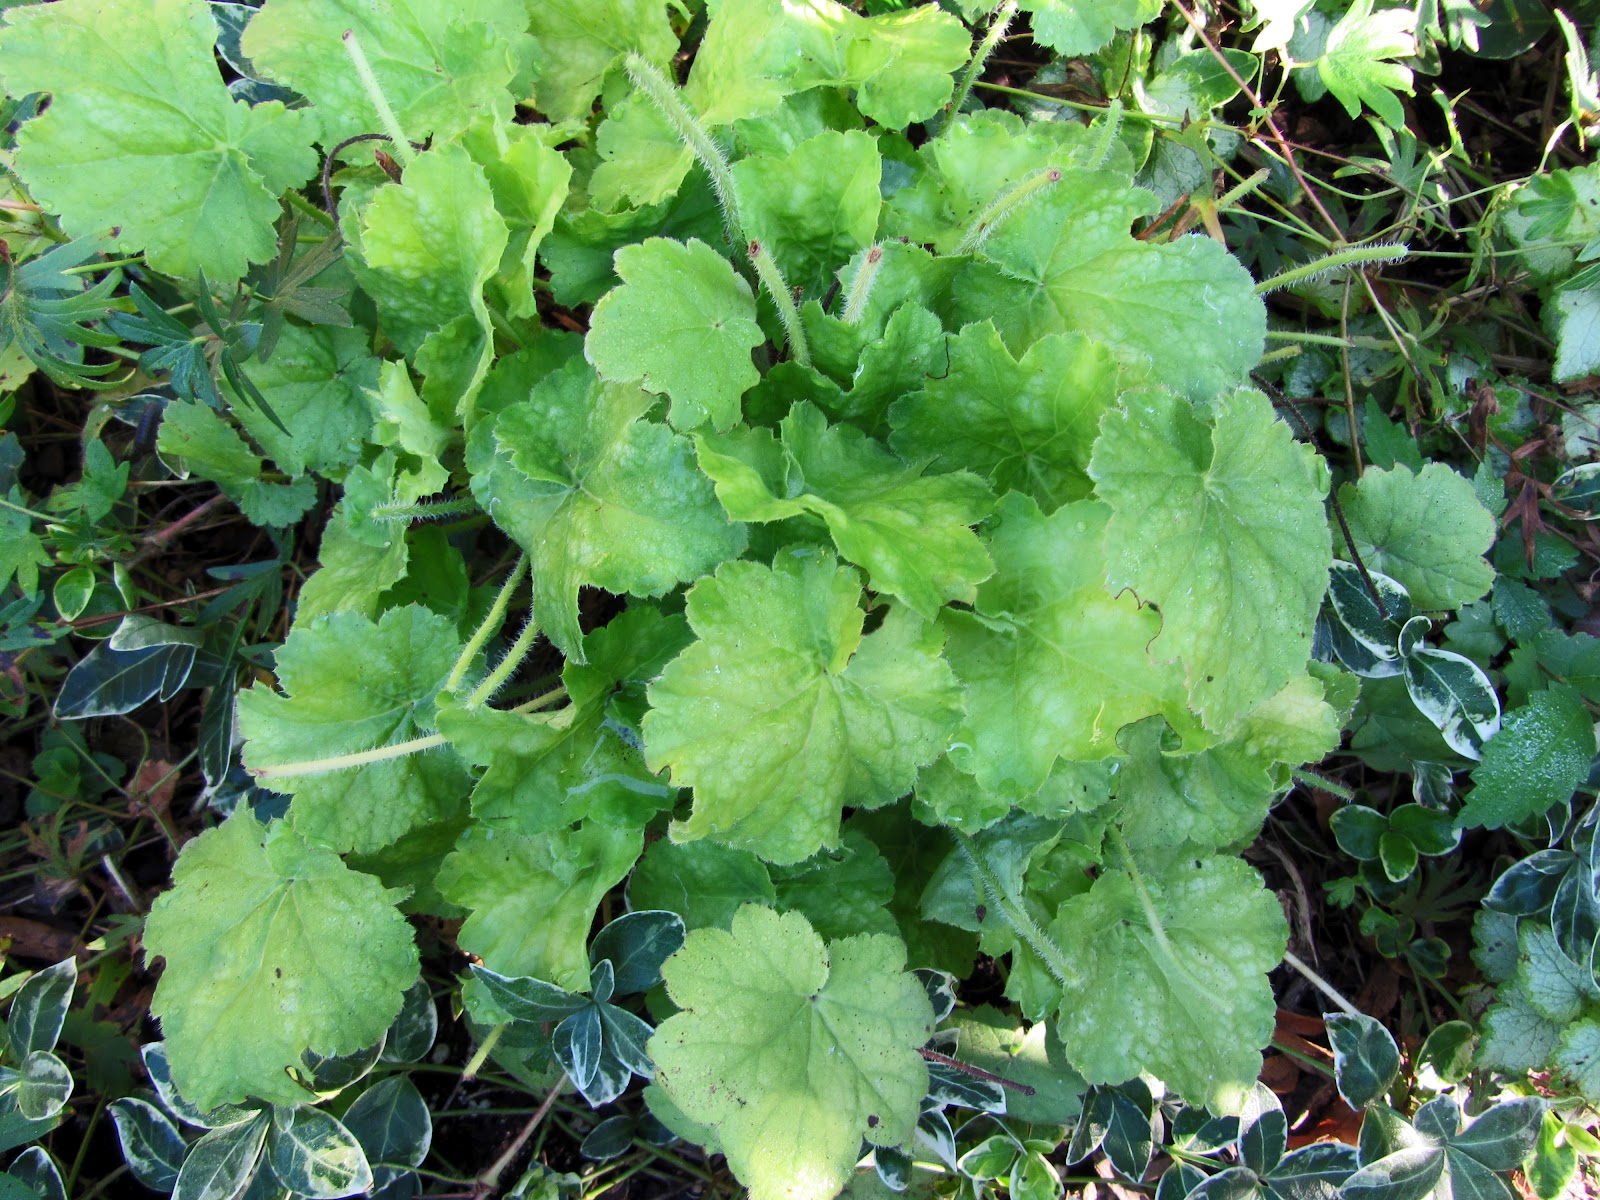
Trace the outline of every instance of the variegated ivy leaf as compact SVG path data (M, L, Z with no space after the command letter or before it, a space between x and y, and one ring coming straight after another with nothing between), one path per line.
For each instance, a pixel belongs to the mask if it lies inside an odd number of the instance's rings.
M1180 659L1187 669L1190 701L1211 729L1223 731L1305 669L1317 610L1328 587L1331 542L1322 508L1328 474L1319 457L1295 440L1261 393L1241 390L1218 401L1214 420L1204 422L1190 403L1168 392L1152 390L1131 394L1122 408L1106 417L1088 469L1100 496L1114 512L1107 529L1108 581L1112 589L1129 588L1161 609L1161 635L1149 648L1154 657Z
M956 313L963 322L992 318L1012 351L1019 352L1050 332L1078 331L1106 344L1121 355L1148 358L1155 380L1200 401L1242 384L1261 356L1265 334L1265 309L1244 266L1208 237L1193 236L1158 245L1134 239L1128 229L1135 219L1155 213L1161 205L1153 194L1129 186L1125 177L1111 171L1068 168L1057 182L1040 184L1040 192L981 245L985 261L973 265L956 288Z
M1280 906L1252 868L1240 858L1184 860L1160 871L1135 875L1120 869L1104 870L1088 893L1066 899L1048 930L1079 971L1065 989L1057 1026L1068 1057L1090 1083L1113 1083L1142 1070L1157 1076L1184 1098L1220 1114L1238 1112L1261 1068L1260 1050L1271 1038L1276 1004L1265 974L1281 962L1288 928Z
M1087 500L1067 505L1046 517L1028 497L1012 492L1001 501L989 535L997 573L980 588L973 612L947 610L940 619L949 636L947 656L967 691L966 720L952 739L951 761L989 790L1014 798L1030 796L1044 783L1056 759L1091 760L1117 754L1116 734L1123 726L1151 715L1164 716L1192 748L1208 741L1186 706L1182 670L1154 659L1147 649L1162 628L1159 616L1129 592L1114 595L1105 586L1104 540L1109 513L1103 505Z
M1408 647L1402 639L1402 673L1407 691L1418 709L1441 733L1446 743L1459 754L1476 761L1480 758L1482 745L1498 733L1501 726L1501 712L1498 694L1482 669L1463 655L1418 644ZM1426 623L1426 618L1412 618L1416 622Z
M810 513L823 519L842 557L865 567L874 589L897 596L925 618L932 620L947 600L971 601L975 586L992 573L992 564L971 527L987 515L992 499L986 486L967 471L930 476L906 466L876 442L851 426L829 426L821 410L804 401L794 406L780 424L781 442L765 429L741 429L725 435L703 434L695 438L701 467L715 483L719 500L735 519L766 523Z
M743 551L744 528L730 521L717 503L709 481L694 467L688 440L659 422L644 419L653 399L637 387L605 383L583 361L572 361L539 381L525 403L510 405L498 415L493 427L494 455L473 475L473 490L492 519L527 550L532 568L534 609L547 636L570 660L585 662L577 605L578 587L587 584L637 596L658 596Z
M417 953L411 929L394 905L405 893L384 888L375 878L349 869L333 852L307 843L283 820L261 825L244 805L230 819L188 843L173 870L174 887L155 901L144 931L146 953L167 960L151 1010L161 1019L173 1080L187 1101L203 1110L251 1097L291 1106L305 1102L307 1091L296 1078L306 1051L328 1056L352 1052L377 1042L400 1009L404 991L417 979Z
M206 7L181 0L70 0L48 6L10 7L0 34L0 76L8 93L18 97L36 91L52 93L49 108L17 132L16 167L34 199L56 213L73 237L97 236L116 228L118 245L130 252L144 251L151 269L191 282L202 271L212 283L231 282L275 254L279 194L304 182L316 169L317 115L272 101L252 106L233 100L218 71L213 53L217 30Z
M687 616L699 639L669 664L649 690L651 710L643 720L647 764L671 767L673 784L694 787L694 812L670 828L675 841L709 837L780 863L794 863L837 841L843 806L877 807L909 791L918 768L936 758L960 711L959 689L939 653L942 636L906 609L894 608L876 631L863 637L860 582L854 571L838 566L831 555L796 546L780 553L771 568L752 562L728 563L688 592Z
M381 748L432 733L435 696L463 647L450 621L417 604L386 610L376 624L354 613L337 613L309 624L297 624L277 654L276 669L281 693L259 684L240 693L237 704L247 768L274 768ZM271 776L262 786L294 796L289 816L301 834L340 850L380 850L414 829L446 819L460 809L468 782L465 766L449 747L436 748L333 770L310 764L304 773Z

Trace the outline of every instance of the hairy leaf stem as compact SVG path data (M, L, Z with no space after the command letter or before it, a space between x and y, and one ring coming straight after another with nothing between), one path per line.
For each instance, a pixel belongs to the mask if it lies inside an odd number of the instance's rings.
M1405 258L1408 252L1407 247L1397 244L1374 244L1363 246L1351 246L1262 280L1255 287L1256 294L1261 295L1349 266L1378 262L1393 262Z
M504 1022L492 1027L477 1048L465 1067L460 1078L461 1084L474 1080L500 1039L509 1027L511 1022Z
M843 323L850 325L858 324L862 319L882 262L883 252L881 244L876 244L869 249L852 282L846 304L841 316Z
M416 520L433 520L467 513L477 510L476 501L470 498L460 498L454 500L405 504L378 505L372 508L368 514L372 519L388 522L410 522Z
M974 84L982 72L988 59L1006 34L1015 15L1017 5L1016 0L1005 0L995 12L989 29L977 48L962 74L951 101L947 107L948 119L954 119L961 111L969 97Z
M527 574L529 566L526 555L521 555L499 590L488 612L458 657L443 685L445 691L457 690L476 656L501 625L513 594Z
M793 296L770 252L758 241L751 241L748 246L748 254L761 283L771 296L784 326L793 360L803 366L810 366L809 347Z
M391 141L393 155L403 168L408 167L413 159L412 148L369 63L354 31L345 29L342 40L360 81L376 111L380 122Z
M1011 898L999 880L975 848L969 835L950 827L948 831L968 861L993 907L1012 930L1035 954L1064 989L1081 985L1081 977L1068 960L1064 952L1018 901Z
M954 250L955 255L974 253L1001 224L1028 202L1062 178L1061 169L1054 167L1037 170L996 197L974 221Z
M531 615L512 646L490 674L472 692L465 703L467 709L472 710L482 706L513 674L532 647L540 632L538 625Z
M662 113L708 174L723 215L725 231L730 246L739 247L744 241L736 188L728 160L699 119L683 99L679 90L660 69L636 52L629 52L624 61L625 69L630 79Z
M448 739L439 733L424 736L363 751L313 760L251 768L246 768L258 781L293 776L328 774L337 771L370 765L423 752L447 743ZM532 712L549 706L566 697L568 693L564 687L558 687L509 710L516 713Z

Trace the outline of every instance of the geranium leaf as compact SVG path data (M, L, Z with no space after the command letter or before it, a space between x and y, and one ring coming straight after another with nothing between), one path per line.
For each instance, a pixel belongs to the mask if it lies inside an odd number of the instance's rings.
M148 956L167 960L151 1010L161 1019L174 1082L201 1110L254 1097L288 1105L303 1103L308 1095L290 1072L299 1070L306 1050L326 1056L353 1052L378 1040L400 1009L404 993L418 975L418 957L410 927L394 905L404 895L346 867L333 852L306 843L283 821L263 826L243 806L232 818L188 843L174 868L174 887L155 901L143 935Z
M1404 109L1394 93L1412 94L1412 70L1392 60L1410 58L1418 53L1415 34L1416 14L1404 8L1387 8L1374 13L1372 0L1356 0L1329 32L1323 52L1316 61L1317 71L1329 91L1339 100L1351 118L1359 118L1363 101L1392 129L1402 129L1405 124Z
M700 639L675 659L650 688L651 712L643 719L647 762L652 767L671 765L674 784L695 788L693 813L670 830L677 841L709 836L779 863L796 862L838 841L840 813L845 805L877 807L909 791L917 768L935 758L960 709L957 687L939 653L941 637L906 609L894 609L879 629L863 638L859 578L827 554L781 552L772 568L749 562L728 563L688 592L687 617Z
M842 556L866 568L873 589L897 596L930 621L947 600L971 601L976 585L992 573L992 564L971 527L987 515L992 499L984 483L966 472L929 476L903 464L879 444L850 426L829 426L821 411L805 401L794 407L780 425L781 444L764 428L695 438L701 467L715 482L719 499L733 518L764 523L810 513L822 518Z
M1065 900L1049 930L1081 973L1066 989L1059 1013L1059 1032L1069 1058L1091 1083L1108 1083L1124 1079L1132 1069L1150 1071L1187 1099L1220 1113L1238 1112L1260 1070L1259 1048L1271 1038L1275 1007L1266 972L1279 965L1288 932L1280 907L1252 868L1240 859L1221 857L1183 862L1136 878L1121 870L1106 870L1088 893ZM1205 1003L1205 996L1229 996L1226 1010Z
M682 243L665 238L653 238L617 251L613 264L623 284L603 297L592 314L584 353L606 381L640 383L647 391L667 393L672 402L668 417L676 428L687 429L707 423L724 430L739 418L739 398L761 378L750 358L750 350L767 339L756 322L755 301L749 286L724 258L698 239Z
M1107 530L1110 587L1130 589L1162 609L1162 633L1150 649L1155 656L1180 658L1187 667L1191 702L1210 728L1221 730L1280 689L1308 661L1313 623L1328 585L1331 543L1322 509L1327 470L1310 449L1296 443L1263 395L1240 390L1220 402L1214 424L1204 423L1188 403L1168 392L1148 391L1131 395L1123 408L1106 418L1088 470L1113 514Z
M929 1076L917 1050L933 1031L932 1011L919 980L904 970L904 949L898 939L884 935L855 936L826 945L801 916L747 905L736 914L731 931L698 929L663 967L669 996L682 1010L659 1027L649 1045L659 1085L685 1115L714 1128L735 1175L751 1189L752 1200L772 1200L796 1194L832 1195L846 1183L864 1138L876 1145L898 1145L910 1138Z
M576 360L542 379L525 401L502 411L493 427L494 456L473 477L474 492L495 521L528 551L532 568L535 611L547 635L571 660L585 661L577 607L577 589L585 583L637 596L656 596L743 551L744 529L730 522L716 502L709 482L694 467L688 441L662 424L644 419L652 398L638 388L602 382L587 364Z
M244 761L249 768L273 767L368 750L425 735L434 729L434 697L460 652L461 644L450 621L416 604L386 611L376 624L347 612L295 627L276 657L280 693L258 685L239 694L238 725L245 740ZM266 786L294 797L290 817L302 835L341 850L375 851L419 827L448 818L458 809L468 781L463 763L446 747L342 769L273 777Z
M234 101L223 82L213 52L217 29L205 7L177 0L76 0L64 4L9 10L0 37L0 77L11 96L42 90L53 95L48 109L17 132L16 167L36 200L58 214L72 236L98 236L116 227L118 245L133 253L144 249L150 268L191 281L201 272L212 282L233 282L277 252L278 194L303 182L315 171L317 117L308 111L290 111L277 101L251 106Z

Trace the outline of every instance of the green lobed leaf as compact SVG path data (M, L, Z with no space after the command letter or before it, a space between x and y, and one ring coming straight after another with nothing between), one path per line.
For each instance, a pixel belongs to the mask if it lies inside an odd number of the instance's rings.
M755 854L707 840L679 843L663 839L650 843L628 882L629 903L637 909L664 909L679 914L689 930L712 926L727 928L738 908L749 902L774 907L777 895L767 869Z
M324 125L323 142L328 145L384 127L344 45L346 31L353 33L402 129L414 143L450 140L481 114L507 122L513 117L513 83L518 75L527 73L538 49L527 36L528 15L520 0L466 0L448 5L432 5L420 0L274 0L252 18L243 36L242 49L259 71L311 99Z
M279 194L311 177L317 161L311 147L319 119L309 111L289 111L277 100L250 107L231 98L212 55L217 30L206 7L182 0L71 0L53 5L10 9L0 33L0 77L8 93L51 92L51 106L17 132L16 166L35 200L60 216L72 236L98 236L115 227L120 248L145 252L150 268L188 281L202 273L213 282L232 282L275 254Z
M418 604L386 610L376 624L352 613L337 613L308 624L298 623L277 653L276 670L281 693L260 685L241 691L237 703L246 767L256 769L313 761L407 741L433 731L436 694L463 647L452 623ZM458 810L468 782L465 767L450 748L440 747L356 766L273 777L266 786L294 797L290 817L302 835L340 850L374 851L412 831L447 818Z
M1519 961L1514 981L1529 1006L1546 1018L1559 1025L1567 1025L1577 1020L1587 1005L1600 1000L1600 986L1586 969L1573 961L1562 951L1553 932L1548 926L1524 921L1518 932Z
M963 323L992 317L1009 347L1017 354L1048 333L1077 331L1106 344L1127 360L1149 359L1153 379L1199 401L1242 383L1261 355L1265 335L1265 310L1244 267L1209 237L1187 236L1163 245L1135 240L1127 229L1134 220L1157 212L1159 201L1112 171L1070 168L983 243L983 261L969 270L955 290L955 310Z
M606 893L628 874L642 850L641 828L620 829L590 822L573 829L529 836L471 827L439 869L438 888L446 898L472 911L459 933L459 944L497 973L513 977L533 976L574 992L588 989L590 967L585 947L593 917Z
M288 429L287 433L255 404L233 404L232 412L256 443L287 473L296 477L310 470L327 476L355 463L374 422L366 394L378 386L379 360L368 353L368 335L358 330L323 325L310 328L286 323L271 358L266 363L250 363L245 373Z
M1260 393L1242 390L1220 400L1210 427L1178 396L1155 390L1131 394L1124 407L1106 417L1088 469L1109 508L1107 580L1112 589L1129 588L1162 610L1161 636L1150 646L1153 656L1180 658L1187 669L1191 704L1211 729L1225 729L1304 669L1317 610L1328 587L1331 542L1322 512L1327 470L1310 449L1297 443Z
M881 162L876 140L863 131L829 131L803 141L786 155L752 154L733 163L732 171L739 199L740 218L747 236L760 242L775 258L788 285L819 292L832 272L873 242L877 235Z
M204 1109L253 1097L293 1106L307 1097L292 1075L306 1050L325 1055L348 1053L377 1041L399 1010L403 992L417 977L417 952L409 926L393 905L402 895L345 866L334 853L307 843L282 821L263 826L242 806L230 819L188 843L173 870L174 887L155 901L145 927L146 954L167 960L151 1010L161 1021L174 1080L188 1100Z
M780 424L781 442L764 429L697 435L696 445L701 468L712 479L722 505L735 520L766 522L810 513L824 520L841 556L866 568L872 588L897 596L930 621L947 601L972 601L976 585L992 573L992 565L971 527L986 516L993 500L982 481L965 472L929 476L902 463L878 443L851 426L830 425L820 410L804 401L794 406Z
M997 573L980 588L974 612L945 612L949 661L967 690L967 719L951 740L951 761L990 791L1021 797L1031 795L1045 782L1056 759L1093 760L1117 753L1116 734L1124 726L1147 716L1161 715L1190 741L1199 732L1185 702L1181 671L1156 662L1146 650L1161 628L1160 618L1131 594L1113 595L1104 585L1103 542L1111 513L1096 501L1077 501L1045 517L1033 500L1013 492L1002 500L988 532Z
M1498 829L1541 814L1552 806L1571 800L1575 789L1587 779L1597 747L1593 719L1576 689L1559 683L1529 697L1527 704L1506 714L1499 730L1483 746L1481 763L1472 771L1473 788L1456 820L1460 827Z
M756 322L755 300L748 284L720 254L694 238L685 243L656 236L615 252L615 270L623 285L608 292L593 309L584 353L603 379L618 383L639 383L646 391L666 393L672 401L668 416L675 428L690 429L708 422L723 430L739 419L739 398L761 378L750 358L750 350L767 339Z
M1494 571L1483 557L1494 540L1495 520L1478 500L1471 483L1443 463L1429 463L1418 475L1402 465L1390 470L1369 467L1355 485L1345 484L1340 490L1341 505L1361 560L1370 570L1384 573L1402 585L1420 609L1455 609L1482 596L1494 581Z
M860 26L867 44L865 51L853 48L855 57L871 64L870 73L854 63L857 80L856 103L862 115L887 129L901 129L914 122L930 120L952 100L955 84L952 74L967 62L971 49L970 36L959 20L931 3L896 12L883 12L870 15Z
M493 192L496 209L506 223L510 235L502 255L500 269L489 282L489 290L510 317L529 318L537 315L536 285L537 251L552 229L571 188L572 166L554 146L565 134L555 127L538 125L505 125L498 121L480 120L467 131L462 143L485 172Z
M685 88L685 98L707 125L718 125L771 112L786 96L824 83L843 83L848 75L843 53L860 18L833 0L816 0L799 9L780 0L717 0L707 9L711 17Z
M894 608L879 629L864 637L859 578L827 553L781 552L771 568L749 562L727 563L687 594L687 616L700 640L674 659L650 689L651 710L643 722L647 765L671 767L674 785L694 787L694 812L670 828L675 841L711 837L778 863L794 863L837 841L842 807L877 807L909 791L918 768L936 757L960 709L956 685L939 653L943 636L904 609Z
M173 401L165 407L156 445L162 454L180 457L186 470L217 483L254 524L273 527L287 526L297 521L316 500L316 487L311 479L303 477L288 485L263 479L264 463L222 417L202 402Z
M1559 1035L1559 1042L1552 1060L1585 1096L1600 1095L1600 1020L1589 1017L1566 1027Z
M712 1126L736 1176L751 1189L753 1200L837 1193L849 1177L864 1138L875 1145L898 1146L910 1137L929 1079L917 1050L933 1031L932 1011L918 979L904 971L904 950L898 939L883 935L856 936L825 944L798 913L780 914L747 905L735 915L731 931L698 929L664 967L669 997L683 1010L664 1021L649 1042L650 1055L657 1065L657 1083L688 1118Z
M586 118L609 70L627 51L634 51L659 67L666 68L679 47L665 6L656 0L544 0L527 6L527 19L545 54L537 89L538 108L554 121Z
M710 483L694 468L688 441L661 423L645 419L652 398L636 387L603 382L585 362L574 361L540 379L525 402L507 407L493 423L493 457L472 476L474 493L490 516L528 552L532 569L534 610L547 636L570 660L585 661L577 610L577 591L584 583L637 596L657 596L743 551L746 535L716 504Z
M1086 472L1102 414L1115 406L1124 378L1106 347L1077 333L1050 334L1037 340L1019 360L1012 357L989 320L968 326L948 342L949 365L942 377L928 377L921 390L898 401L889 410L892 448L910 462L926 460L937 470L968 469L988 479L999 493L1015 489L1031 496L1046 512L1090 495L1093 485Z
M1098 50L1111 40L1117 31L1135 29L1153 19L1160 11L1159 0L1021 0L1020 7L1031 14L1035 38L1064 57L1082 56Z
M346 214L342 225L351 245L351 263L361 287L377 302L384 331L411 357L420 350L426 338L466 315L481 331L489 328L489 315L482 295L485 284L496 272L509 239L508 226L495 207L493 190L484 171L460 145L447 143L417 155L407 168L402 183L384 185L357 214Z
M887 907L895 893L894 873L874 843L860 831L845 829L837 847L822 849L810 858L787 867L775 866L770 871L776 895L775 907L779 912L800 911L818 934L828 940L858 933L884 933L898 935L898 928Z
M1180 863L1137 879L1121 870L1105 870L1088 893L1065 900L1048 930L1080 973L1065 990L1057 1026L1068 1057L1089 1082L1118 1082L1132 1071L1150 1071L1187 1099L1221 1113L1238 1111L1260 1069L1259 1050L1271 1037L1275 1007L1265 973L1279 964L1286 943L1287 927L1278 904L1252 868L1241 859L1224 857Z

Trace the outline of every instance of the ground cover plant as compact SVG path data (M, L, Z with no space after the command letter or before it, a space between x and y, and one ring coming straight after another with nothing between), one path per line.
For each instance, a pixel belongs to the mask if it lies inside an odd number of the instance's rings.
M1593 629L1599 183L1585 146L1600 112L1585 5L1005 3L401 3L58 0L0 16L0 79L8 98L0 348L0 567L13 899L0 1117L7 1198L165 1192L188 1199L713 1193L1056 1197L1069 1188L1287 1200L1558 1196L1590 1173L1600 1076Z

